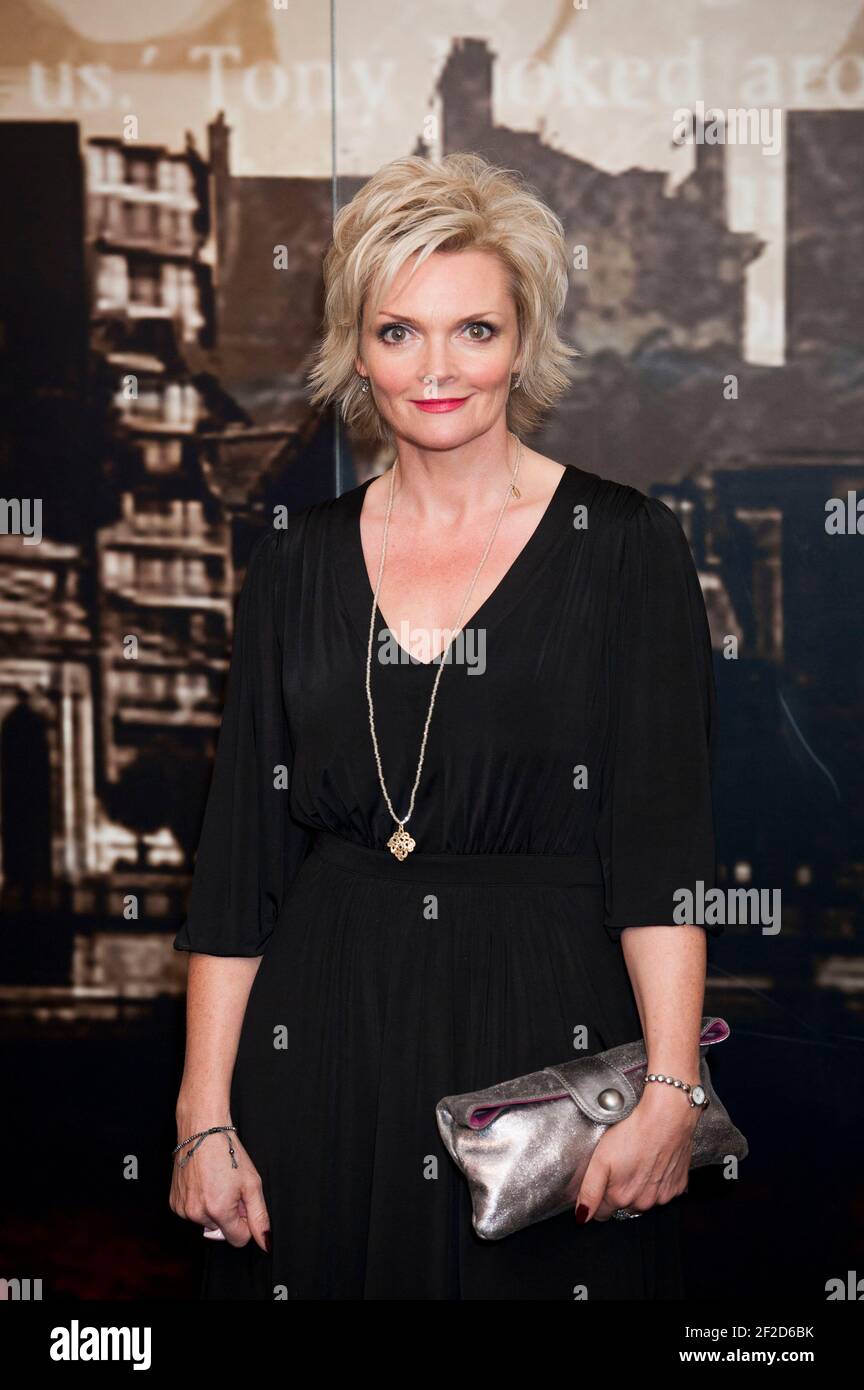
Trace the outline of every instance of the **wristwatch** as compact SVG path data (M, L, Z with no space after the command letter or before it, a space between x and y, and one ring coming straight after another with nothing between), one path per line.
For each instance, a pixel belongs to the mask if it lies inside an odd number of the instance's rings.
M710 1102L704 1087L700 1084L691 1085L682 1080L661 1074L653 1073L645 1075L645 1082L663 1082L683 1090L688 1095L688 1102L691 1108L706 1108Z

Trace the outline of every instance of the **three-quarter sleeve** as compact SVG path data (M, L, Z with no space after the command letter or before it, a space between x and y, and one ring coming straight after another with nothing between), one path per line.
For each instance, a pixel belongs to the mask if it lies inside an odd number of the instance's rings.
M261 956L278 920L284 896L309 846L310 832L290 816L289 803L293 750L282 696L282 642L285 629L285 565L280 563L280 550L287 532L270 529L254 542L237 604L233 648L222 720L185 919L173 943L175 949L219 956Z
M604 928L614 942L627 927L686 924L692 916L681 917L679 889L706 893L715 886L716 864L711 779L711 759L716 700L709 625L699 579L687 538L674 512L658 498L646 497L621 524L617 586L608 596L617 611L612 644L610 719L596 836L602 864L604 887ZM722 926L695 922L715 936Z

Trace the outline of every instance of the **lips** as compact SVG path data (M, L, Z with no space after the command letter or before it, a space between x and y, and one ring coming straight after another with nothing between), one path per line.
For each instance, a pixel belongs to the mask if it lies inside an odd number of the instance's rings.
M457 409L464 404L468 397L463 398L445 398L416 400L412 402L420 409L430 413L443 413Z

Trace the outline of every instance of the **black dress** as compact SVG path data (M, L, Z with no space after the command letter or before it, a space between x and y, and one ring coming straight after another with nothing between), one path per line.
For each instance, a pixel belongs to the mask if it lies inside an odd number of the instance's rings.
M175 947L219 956L264 956L249 996L231 1088L231 1117L261 1176L271 1223L272 1252L205 1240L203 1298L230 1299L653 1299L682 1297L678 1198L635 1219L577 1226L571 1211L492 1243L473 1233L467 1185L445 1150L434 1119L437 1100L635 1039L642 1031L619 940L624 927L675 923L677 888L714 883L715 864L709 758L715 691L706 611L688 542L673 511L637 490L569 466L531 538L465 630L474 634L441 674L410 831L418 846L401 864L385 846L394 826L380 790L368 721L365 668L372 596L358 529L365 484L299 513L255 542L241 591L225 710L189 904ZM407 811L437 660L377 661L378 613L371 688L385 782L397 812Z

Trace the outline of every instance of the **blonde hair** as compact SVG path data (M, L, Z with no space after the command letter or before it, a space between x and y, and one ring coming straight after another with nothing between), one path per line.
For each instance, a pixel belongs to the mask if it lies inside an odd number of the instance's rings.
M473 153L454 153L437 160L416 155L399 158L384 165L335 216L332 243L324 259L325 330L308 377L313 405L339 399L344 422L364 437L392 445L392 432L376 407L371 392L363 392L356 368L363 309L367 297L377 304L406 260L416 253L418 267L433 251L471 249L494 252L508 271L517 314L521 361L518 380L507 403L508 426L519 436L534 429L544 413L569 386L568 359L582 355L559 339L556 322L564 307L569 279L569 259L561 221L516 171L499 168Z

